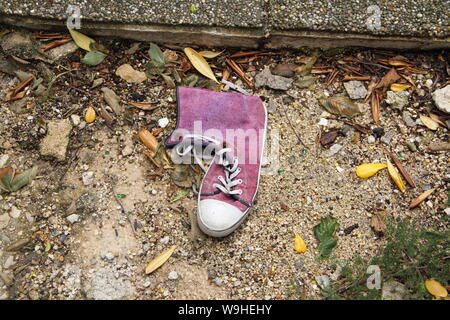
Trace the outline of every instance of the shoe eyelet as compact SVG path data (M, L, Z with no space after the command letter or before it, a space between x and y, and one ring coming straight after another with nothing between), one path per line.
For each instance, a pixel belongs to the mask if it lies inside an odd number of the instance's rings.
M238 180L239 184L242 184L243 180L242 182L242 179L240 179Z

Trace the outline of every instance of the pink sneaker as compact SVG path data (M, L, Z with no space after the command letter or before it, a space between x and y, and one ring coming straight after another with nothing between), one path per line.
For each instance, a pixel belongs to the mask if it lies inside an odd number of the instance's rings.
M217 92L201 89L182 87L177 87L178 107L177 127L164 143L169 147L174 147L174 151L178 156L178 162L190 160L192 155L195 163L199 164L206 173L201 184L198 197L198 224L203 232L213 237L223 237L234 231L244 220L251 210L255 200L259 183L261 163L265 139L267 122L267 113L264 106L258 97L226 92ZM207 170L201 161L210 161L210 165Z

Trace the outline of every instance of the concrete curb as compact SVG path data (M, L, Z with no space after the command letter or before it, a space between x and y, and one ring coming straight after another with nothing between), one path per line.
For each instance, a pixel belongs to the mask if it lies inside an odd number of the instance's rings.
M354 33L344 33L321 31L306 31L274 30L264 35L264 28L223 28L207 26L182 26L121 24L110 22L83 22L82 32L89 35L115 37L140 41L152 41L160 43L175 43L194 44L202 46L236 47L243 48L289 48L296 49L304 47L317 47L326 49L340 47L364 47L398 49L402 50L411 49L422 50L445 49L450 48L450 37L443 38L397 37L369 35ZM54 19L47 19L9 15L1 15L0 23L13 26L45 31L67 31L65 22Z

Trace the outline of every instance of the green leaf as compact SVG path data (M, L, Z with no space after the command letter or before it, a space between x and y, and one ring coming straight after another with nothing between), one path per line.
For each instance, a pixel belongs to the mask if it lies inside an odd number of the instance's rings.
M17 191L18 190L24 186L28 184L36 177L37 171L37 166L30 169L25 171L25 172L18 174L16 174L11 182L11 192Z
M183 82L182 81L182 80L179 74L176 70L177 69L173 69L172 73L176 82L179 83Z
M163 73L166 69L167 68L163 65L160 65L157 63L153 61L148 62L145 67L146 68L146 72L147 78L151 80L156 78Z
M118 194L115 196L119 199L123 199L126 198L126 195L124 194Z
M336 219L332 216L328 216L321 219L320 223L314 227L314 234L316 238L319 242L319 250L321 257L326 258L330 255L332 251L337 244L337 239L335 239L334 235L339 225Z
M165 82L169 87L170 88L175 88L176 86L174 82L171 77L165 74L161 74L161 75L163 78Z
M94 66L98 65L99 64L104 60L106 56L104 53L96 51L89 51L81 60L81 62L87 65Z
M50 250L52 246L50 242L46 242L45 247L45 252L51 251Z
M187 196L190 190L191 189L183 189L179 191L178 191L175 197L169 202L173 203L182 199Z
M183 81L185 84L186 85L190 87L195 87L199 79L199 77L195 74L193 74L189 76L184 78Z
M160 49L156 44L152 43L150 43L149 55L152 60L158 64L163 65L165 65L165 59L164 55Z
M14 173L16 171L12 170L14 169L8 168L0 171L0 189L6 192L11 192L11 180L13 179Z
M197 13L198 11L198 10L195 5L195 4L192 3L189 8L190 12L193 13Z

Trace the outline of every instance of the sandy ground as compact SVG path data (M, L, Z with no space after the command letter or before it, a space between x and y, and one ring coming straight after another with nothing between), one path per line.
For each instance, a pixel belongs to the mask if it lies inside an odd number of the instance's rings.
M274 162L275 174L262 176L257 204L253 212L237 231L222 240L203 236L196 225L196 197L192 192L181 201L171 202L179 188L172 184L168 169L160 176L150 174L158 171L143 153L146 149L136 135L140 128L157 128L157 120L167 116L170 122L159 138L167 136L175 125L176 114L174 90L157 80L132 85L113 74L116 68L126 62L143 71L147 53L126 55L131 43L109 41L110 54L106 63L98 67L81 66L72 78L67 77L53 86L54 93L45 103L30 95L25 113L13 113L8 103L1 102L0 131L0 155L8 155L10 165L20 170L39 165L38 176L31 184L12 194L2 194L0 200L0 298L13 299L297 299L293 284L299 288L303 298L320 299L320 290L315 279L319 275L335 276L336 261L352 259L356 253L369 260L385 242L370 228L371 218L378 208L385 209L395 220L408 219L419 221L423 226L443 229L448 227L443 217L448 185L448 152L426 153L428 143L448 140L448 129L441 127L434 132L418 124L413 127L406 126L399 111L383 106L381 122L386 132L394 132L388 147L378 140L368 143L368 134L362 134L340 120L335 120L317 103L319 97L346 93L341 80L326 86L325 76L318 76L315 85L306 89L292 88L285 92L266 89L251 90L236 76L231 80L256 95L263 96L265 105L277 106L269 115L268 130L279 130L280 150L278 165ZM71 113L82 117L86 106L105 105L99 88L91 89L92 79L104 78L103 86L113 89L123 101L130 101L133 93L141 93L146 101L156 101L160 108L150 112L126 107L127 119L109 128L100 117L93 123L74 126L71 133L65 162L60 162L40 155L39 144L46 134L46 120L71 119ZM355 166L368 162L384 162L383 145L396 153L418 185L401 194L384 171L366 181L355 176ZM437 58L439 51L425 54L406 54L428 73L413 76L419 97L407 107L415 119L434 107L424 82L442 71ZM319 260L313 228L326 215L333 215L339 221L338 244L329 260ZM344 132L334 143L343 146L334 156L317 142L320 118L328 118L328 128L337 128ZM258 71L247 73L252 77L267 64L273 66L282 62L297 63L306 53L285 51L273 56L260 58L251 63ZM147 263L172 244L178 246L173 256L159 269L148 276L144 271ZM431 197L414 210L408 210L408 204L430 186L437 188ZM20 81L14 77L0 72L0 96ZM354 121L374 129L369 104L360 101L365 112ZM305 239L308 249L303 255L294 251L293 241L296 231ZM70 57L47 66L55 75L64 71L61 66L70 66ZM412 153L404 143L418 138L419 151ZM93 182L85 186L81 175L93 171ZM321 64L344 55L338 51L324 58ZM288 116L307 148L300 144L288 121ZM124 213L114 194L123 194ZM66 218L73 214L79 215L79 222L72 223ZM24 239L28 240L16 250L7 250ZM19 217L10 217L13 206L20 211ZM356 224L356 228L347 235L343 230ZM168 279L171 272L177 272L177 279ZM269 134L267 152L273 142ZM29 72L40 74L32 65ZM133 151L122 155L126 146ZM440 76L439 86L447 81ZM79 49L71 56L81 56ZM360 53L371 55L371 50Z

